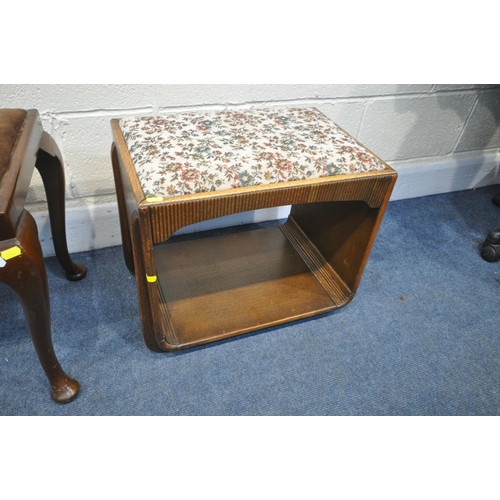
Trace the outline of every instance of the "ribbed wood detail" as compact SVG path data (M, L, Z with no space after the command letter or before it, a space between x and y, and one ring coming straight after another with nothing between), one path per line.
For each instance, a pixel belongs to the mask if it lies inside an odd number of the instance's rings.
M181 200L173 202L153 204L148 205L151 215L154 243L159 243L165 241L178 230L186 226L203 221L237 213L267 208L298 204L331 201L365 201L370 207L375 208L382 205L388 188L393 179L393 175L379 176L373 177L365 177L341 181L324 182L303 186L282 188L278 186L274 189L242 192L236 194L216 195L210 197L208 193L203 198Z
M175 331L164 295L160 284L158 284L159 304L160 315L166 344L175 345L179 344L179 342Z
M334 303L340 306L346 303L352 294L351 291L334 270L325 260L319 251L303 232L291 216L280 228L284 234L304 261L320 284L328 294Z

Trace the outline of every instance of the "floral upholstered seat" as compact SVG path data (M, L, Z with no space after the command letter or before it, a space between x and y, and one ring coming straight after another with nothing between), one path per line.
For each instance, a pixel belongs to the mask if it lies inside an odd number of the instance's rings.
M207 112L121 119L120 126L145 196L150 197L168 197L203 192L315 178L385 169L386 165L319 111L313 108L274 109L274 108L239 111Z

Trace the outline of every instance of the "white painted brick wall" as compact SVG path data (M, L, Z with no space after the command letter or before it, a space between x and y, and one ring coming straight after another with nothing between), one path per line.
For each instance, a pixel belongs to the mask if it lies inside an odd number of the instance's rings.
M107 207L116 204L110 158L111 134L110 119L137 114L160 114L193 110L217 110L234 107L267 106L315 106L356 137L375 153L397 169L400 164L404 173L412 165L411 180L424 187L431 170L428 165L455 165L460 158L466 158L464 165L471 165L476 157L488 157L484 164L495 170L496 153L500 146L500 85L440 85L436 84L400 85L326 85L267 84L263 85L0 85L0 106L5 107L36 108L40 112L45 129L53 135L61 150L65 163L68 213L77 213L83 209L90 217L94 236L88 248L106 245L106 238L94 235L108 231L117 244L118 222L108 215ZM40 213L38 223L44 219L45 197L39 176L35 175L29 195L27 208ZM414 192L411 188L399 190L408 196L432 193L432 189L423 187ZM489 183L500 181L490 170L485 174ZM97 206L104 204L106 217L100 218ZM464 184L444 182L446 186L460 186ZM73 250L87 250L76 243Z
M477 98L477 93L446 93L442 94L418 96L394 96L390 98L371 100L366 104L364 117L358 139L388 162L413 158L444 156L453 152L456 143L465 125Z

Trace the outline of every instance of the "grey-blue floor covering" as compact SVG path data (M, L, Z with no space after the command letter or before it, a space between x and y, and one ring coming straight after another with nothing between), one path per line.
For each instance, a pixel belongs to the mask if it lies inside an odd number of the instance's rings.
M75 254L73 259L88 266L88 275L82 282L67 282L55 258L46 258L50 291L53 338L56 353L64 369L82 384L78 398L68 405L58 405L50 399L48 382L36 358L20 304L11 290L0 285L0 415L425 415L500 415L500 263L487 263L480 258L479 248L488 230L500 227L500 209L490 202L500 185L479 189L390 202L356 296L348 306L327 314L178 353L155 353L148 350L142 339L135 281L124 265L121 246Z

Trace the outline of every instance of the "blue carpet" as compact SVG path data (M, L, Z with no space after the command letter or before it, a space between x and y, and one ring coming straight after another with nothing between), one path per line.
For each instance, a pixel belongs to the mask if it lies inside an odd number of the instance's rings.
M51 299L54 348L64 369L81 383L81 391L75 402L62 406L51 402L48 383L35 355L21 307L11 289L0 285L0 415L500 415L500 344L499 331L500 264L482 261L478 250L488 230L500 227L500 209L490 202L499 187L492 187L394 202L390 204L354 301L344 308L328 314L178 353L155 353L148 350L142 339L135 281L125 267L120 246L73 255L74 260L88 266L88 276L80 283L66 281L55 258L46 259Z

